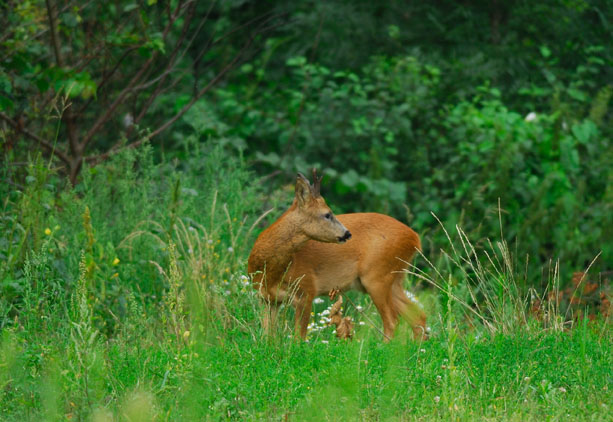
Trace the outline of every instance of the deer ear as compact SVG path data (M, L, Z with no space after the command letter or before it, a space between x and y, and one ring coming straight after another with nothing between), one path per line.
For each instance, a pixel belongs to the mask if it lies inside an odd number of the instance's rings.
M295 198L300 206L306 204L312 196L310 184L308 180L305 176L298 172L295 188Z

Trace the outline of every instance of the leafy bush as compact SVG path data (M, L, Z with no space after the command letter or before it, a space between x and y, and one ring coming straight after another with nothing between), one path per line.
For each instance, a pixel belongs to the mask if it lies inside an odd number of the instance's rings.
M449 225L462 224L467 231L483 237L499 237L499 200L504 219L505 239L510 242L518 241L531 264L539 267L559 258L569 271L583 269L602 250L603 254L596 268L605 268L612 258L610 220L610 171L607 163L613 155L605 123L610 92L607 87L600 89L585 73L598 75L602 72L599 48L588 50L588 63L569 76L549 77L542 89L532 88L521 91L531 105L542 107L524 115L505 106L502 92L488 83L475 88L476 96L455 102L442 97L443 77L439 68L422 62L416 57L376 57L359 72L333 71L321 65L311 64L302 56L287 60L288 80L268 80L263 68L251 65L243 66L243 79L215 92L218 112L214 119L233 124L223 126L223 136L246 140L246 154L255 156L256 168L261 172L274 172L277 168L288 174L314 166L323 169L329 178L325 196L337 211L380 211L408 220L423 236L430 255L436 254L445 239L432 217L432 211ZM587 95L594 95L599 101L587 102ZM551 67L548 55L542 65ZM552 98L546 108L543 98ZM538 281L539 271L531 271Z
M296 57L286 62L291 74L281 90L266 89L263 96L252 96L253 87L248 85L232 86L216 92L224 120L236 123L233 133L246 139L260 166L282 169L286 173L293 173L297 168L304 172L311 166L318 166L333 179L332 192L327 191L327 196L342 209L379 209L398 214L407 200L407 181L416 179L419 173L425 171L426 146L422 142L424 123L436 116L435 99L440 73L436 67L424 65L412 57L387 58L377 57L358 74L350 71L332 72L325 67L306 63L305 57ZM258 71L248 66L244 71L248 74ZM411 148L412 154L405 154L405 148Z

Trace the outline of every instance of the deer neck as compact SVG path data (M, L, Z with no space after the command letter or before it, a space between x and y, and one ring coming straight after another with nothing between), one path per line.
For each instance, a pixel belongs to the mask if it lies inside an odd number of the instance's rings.
M274 223L262 232L255 243L249 259L248 270L250 274L254 274L254 283L262 285L273 286L283 282L288 282L286 275L291 265L294 254L303 247L310 238L301 231L299 223L292 213L294 206L285 213Z

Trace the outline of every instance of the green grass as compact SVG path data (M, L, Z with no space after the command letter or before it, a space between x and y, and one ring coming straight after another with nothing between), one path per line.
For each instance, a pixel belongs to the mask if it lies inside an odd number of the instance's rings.
M353 341L338 341L329 331L305 344L282 336L271 339L262 338L256 320L246 320L224 329L216 324L200 336L191 333L186 344L175 345L160 324L145 324L157 318L146 314L134 319L133 333L125 333L90 346L85 354L88 372L78 362L74 341L65 333L31 335L20 330L5 330L2 345L2 404L4 420L40 420L42 414L51 421L72 415L78 419L87 419L92 415L113 414L120 418L128 405L141 406L140 420L148 420L142 412L149 411L160 420L226 419L249 420L333 420L337 419L368 420L470 420L481 419L504 420L609 420L613 403L611 391L613 360L609 327L594 325L571 332L545 332L525 327L512 334L479 337L479 330L450 336L444 329L422 345L400 337L390 344L381 343L378 331L362 327ZM135 393L142 403L132 403Z
M432 339L420 344L409 339L407 325L400 325L396 338L389 344L381 343L380 321L369 298L351 292L352 301L364 308L361 312L347 304L345 312L357 321L354 340L336 340L331 327L311 332L306 344L291 337L292 310L284 307L277 333L265 338L261 326L264 307L244 279L245 261L257 230L276 213L261 218L259 191L241 162L228 161L220 166L220 152L210 151L187 162L186 171L144 163L142 157L126 156L90 172L77 191L50 186L51 175L35 167L31 171L39 176L24 191L11 193L4 202L1 250L6 259L0 267L0 421L68 420L105 421L194 420L393 420L537 421L546 420L613 420L613 336L609 320L567 319L556 306L543 309L544 315L533 315L505 244L483 256L459 229L460 242L435 260L418 259L410 282L425 280L439 288L419 290L432 327ZM559 275L550 281L552 291L559 285ZM318 314L330 303L315 305Z

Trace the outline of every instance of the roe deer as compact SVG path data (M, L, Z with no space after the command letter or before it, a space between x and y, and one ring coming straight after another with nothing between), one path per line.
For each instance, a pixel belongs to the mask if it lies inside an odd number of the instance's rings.
M264 321L265 329L270 330L276 319L277 307L283 300L291 299L296 311L295 324L297 333L304 339L306 335L313 299L336 289L342 291L357 289L370 295L383 321L385 341L392 339L399 316L404 316L412 327L415 339L425 338L426 316L419 305L407 297L403 288L404 272L416 251L421 249L419 237L413 230L392 217L375 213L357 213L335 216L320 195L320 181L313 170L314 182L312 186L300 172L297 178L293 204L281 217L259 235L248 258L248 271L255 287L269 306L269 313Z

